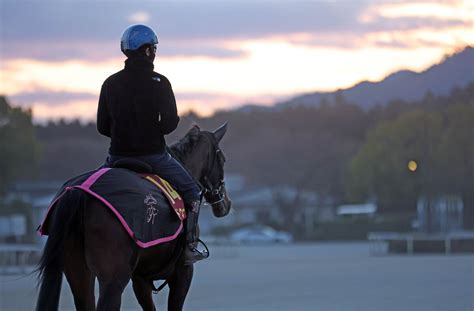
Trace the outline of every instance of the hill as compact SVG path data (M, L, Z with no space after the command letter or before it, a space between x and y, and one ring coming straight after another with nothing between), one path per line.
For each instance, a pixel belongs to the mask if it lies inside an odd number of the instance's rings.
M474 81L474 47L468 46L461 51L443 59L440 63L432 66L426 70L419 73L407 70L399 71L388 76L381 81L377 82L363 81L350 88L339 90L335 92L316 92L295 97L285 102L276 105L278 108L301 105L306 106L313 106L318 105L322 102L335 103L341 95L345 101L355 104L365 109L369 109L378 104L385 105L391 101L397 100L408 101L416 101L420 100L428 93L438 96L445 96L449 94L452 89L466 87L469 83Z

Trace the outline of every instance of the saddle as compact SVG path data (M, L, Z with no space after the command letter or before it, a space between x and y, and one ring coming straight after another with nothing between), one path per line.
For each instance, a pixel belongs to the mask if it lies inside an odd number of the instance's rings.
M68 191L72 189L79 189L103 203L104 208L108 208L117 218L126 231L139 247L146 248L176 239L183 230L183 221L186 217L183 200L168 182L157 175L153 174L151 166L144 162L134 159L122 159L113 164L111 168L101 168L75 177L66 182L54 198L43 221L38 230L40 235L47 235L49 217L59 199Z

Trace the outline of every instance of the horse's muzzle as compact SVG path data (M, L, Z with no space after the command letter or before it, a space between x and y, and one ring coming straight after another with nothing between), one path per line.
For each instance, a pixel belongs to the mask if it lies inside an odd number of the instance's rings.
M215 217L223 217L229 214L230 209L232 204L231 200L229 199L226 193L225 193L222 201L216 204L213 204L212 207L213 213Z

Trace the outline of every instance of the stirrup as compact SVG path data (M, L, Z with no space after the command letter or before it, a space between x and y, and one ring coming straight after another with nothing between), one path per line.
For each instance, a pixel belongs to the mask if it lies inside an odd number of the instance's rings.
M198 245L194 246L189 250L193 252L195 256L192 258L187 258L189 259L184 258L184 264L187 265L194 264L195 262L209 258L210 254L209 250L207 246L202 240L198 239L196 240L197 244L202 244L204 248L204 250L200 251L197 246ZM188 248L188 244L184 247Z
M205 258L202 259L205 259L209 258L210 254L210 252L207 246L202 240L198 238L196 246L194 247L195 251L199 252L199 253L205 257ZM197 249L198 244L202 244L202 245L204 248L201 252L198 248Z

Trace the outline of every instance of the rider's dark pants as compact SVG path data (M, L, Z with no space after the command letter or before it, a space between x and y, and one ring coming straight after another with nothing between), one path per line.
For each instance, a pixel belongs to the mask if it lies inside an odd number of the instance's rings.
M141 156L134 156L133 158L146 162L151 166L154 172L167 181L176 189L186 203L189 203L200 199L200 192L199 188L192 177L182 165L166 151L164 153ZM106 161L106 166L110 166L118 160L131 157L122 156L109 155Z

